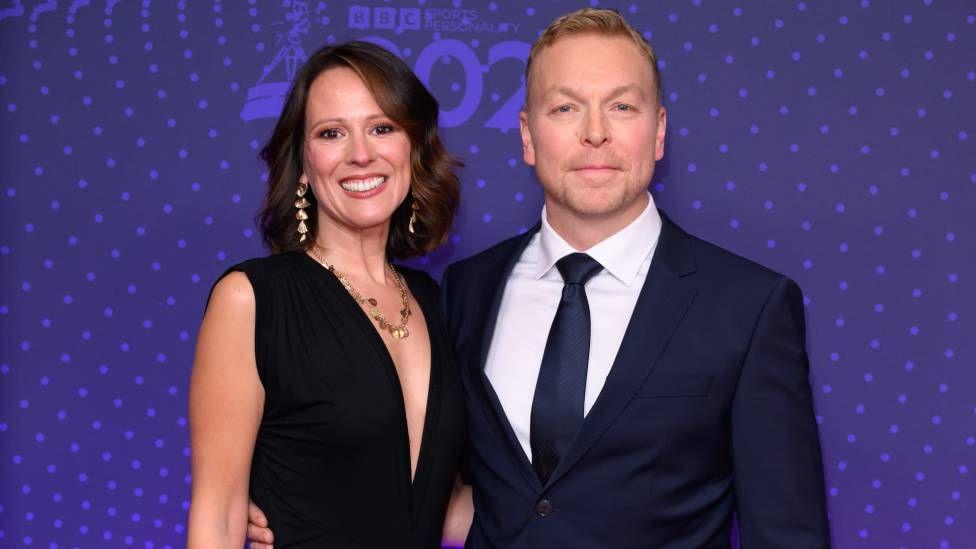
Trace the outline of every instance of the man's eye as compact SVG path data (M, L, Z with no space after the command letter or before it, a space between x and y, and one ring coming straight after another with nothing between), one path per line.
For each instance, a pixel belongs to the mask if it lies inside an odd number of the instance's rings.
M615 107L616 110L623 112L628 112L633 110L633 108L631 105L623 104L617 104Z
M570 105L561 105L556 107L551 111L554 113L566 113L571 112L572 108Z

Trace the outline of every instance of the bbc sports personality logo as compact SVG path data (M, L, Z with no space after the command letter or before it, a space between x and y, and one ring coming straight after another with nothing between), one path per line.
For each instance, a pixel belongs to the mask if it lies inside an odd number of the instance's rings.
M388 30L400 33L407 31L425 31L447 33L473 33L477 34L514 33L518 31L520 23L492 21L483 18L480 11L472 9L435 8L399 8L384 6L375 6L351 5L348 10L348 27L357 30Z

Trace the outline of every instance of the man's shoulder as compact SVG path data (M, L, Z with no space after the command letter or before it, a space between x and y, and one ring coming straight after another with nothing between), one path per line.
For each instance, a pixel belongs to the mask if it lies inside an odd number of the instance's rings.
M708 240L691 234L679 228L680 232L690 247L699 273L707 277L715 277L730 285L745 285L768 287L783 279L785 275L755 261Z
M705 266L730 270L733 275L770 280L784 276L775 270L714 243L699 237L692 236L696 252L696 256Z
M506 239L482 251L452 263L445 271L444 278L464 278L468 276L475 276L487 270L503 269L507 263L522 246L527 238L531 238L530 234L523 233Z

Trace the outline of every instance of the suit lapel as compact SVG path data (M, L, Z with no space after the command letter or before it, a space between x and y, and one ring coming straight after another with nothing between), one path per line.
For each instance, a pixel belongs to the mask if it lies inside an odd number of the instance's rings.
M488 309L483 312L483 328L479 331L481 340L470 356L478 360L468 360L466 366L469 370L470 378L480 386L481 399L487 412L493 419L502 438L506 439L513 457L518 463L518 468L527 482L537 491L541 490L541 484L524 451L484 370L495 327L500 306L508 278L533 236L541 228L539 223L508 247L500 251L494 264L502 268L489 269L483 280L484 288L481 303L489 303Z
M485 367L488 353L493 335L501 302L504 292L507 280L522 254L541 225L537 223L533 228L526 232L521 239L515 241L511 247L500 252L496 265L500 265L502 269L493 271L486 277L485 284L486 297L490 298L490 305L485 318L485 322L477 365L482 372Z
M587 416L576 439L551 476L546 487L555 482L581 458L606 431L629 403L640 386L653 369L671 337L694 299L696 291L690 276L696 269L688 235L662 214L662 232L647 276L613 365L602 390Z

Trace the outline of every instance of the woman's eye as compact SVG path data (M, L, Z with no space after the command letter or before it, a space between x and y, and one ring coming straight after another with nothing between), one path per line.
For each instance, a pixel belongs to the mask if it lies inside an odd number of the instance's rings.
M341 135L338 129L332 128L327 128L329 129L322 130L319 135L326 139L336 139Z
M393 126L386 124L382 124L374 127L374 132L379 135L383 135L391 133L395 131Z

